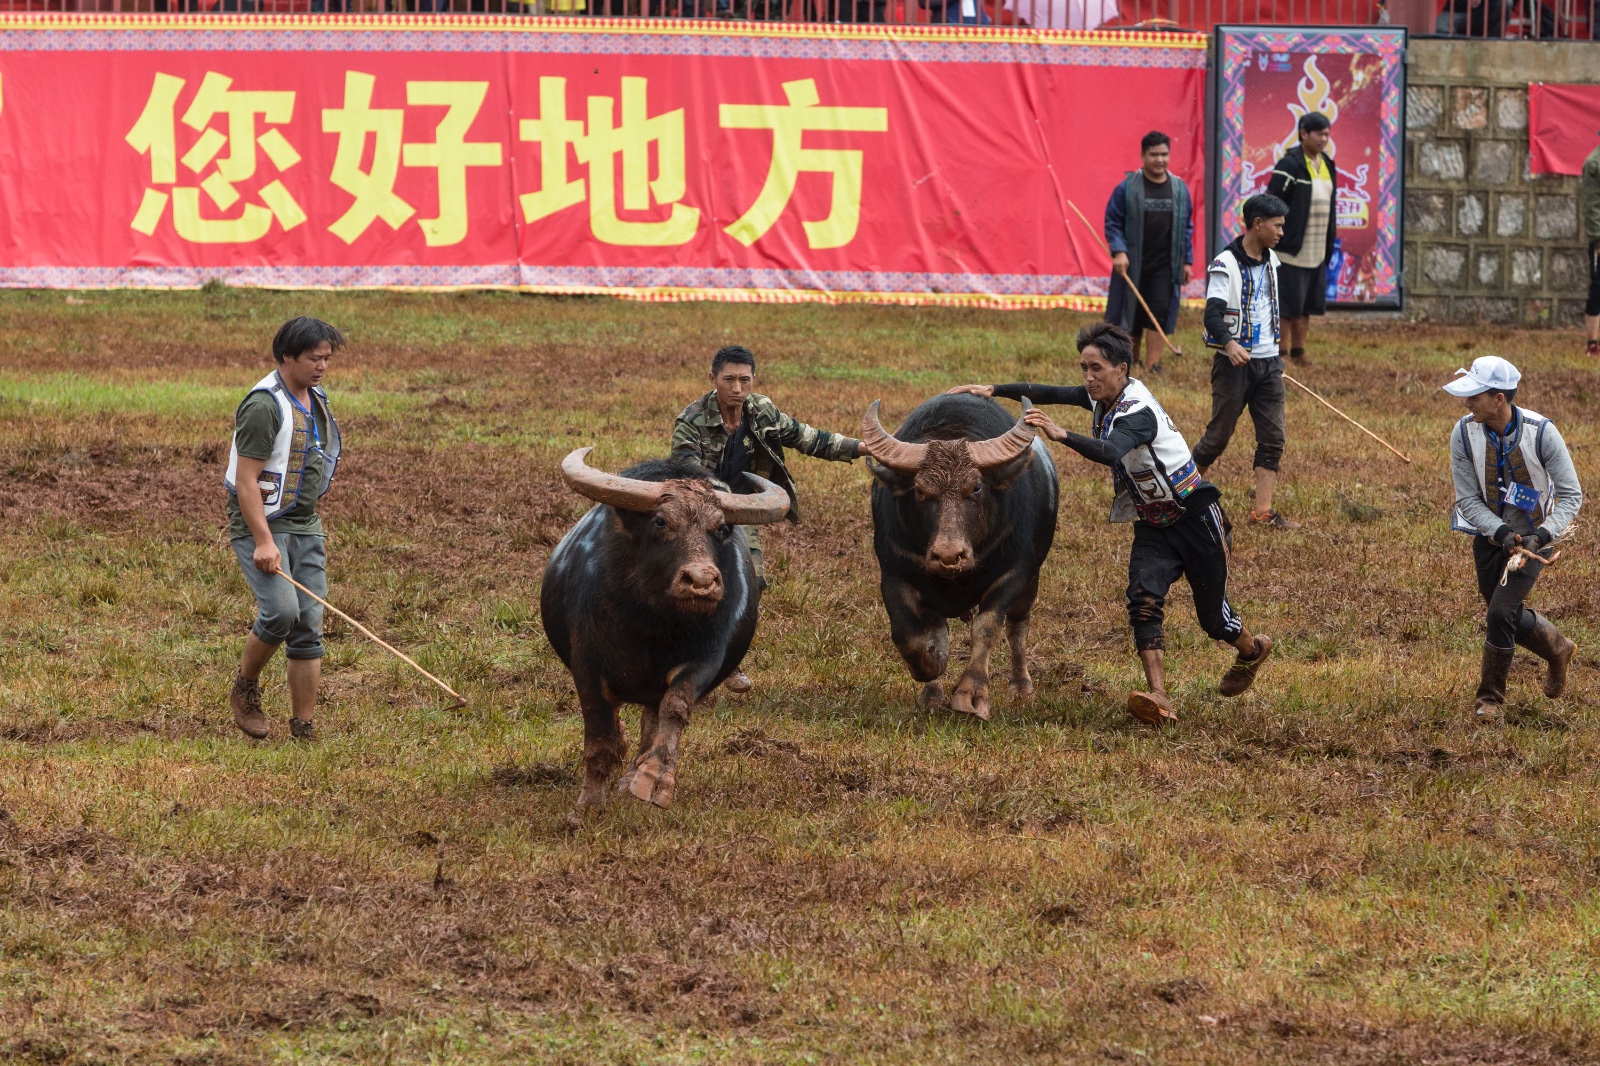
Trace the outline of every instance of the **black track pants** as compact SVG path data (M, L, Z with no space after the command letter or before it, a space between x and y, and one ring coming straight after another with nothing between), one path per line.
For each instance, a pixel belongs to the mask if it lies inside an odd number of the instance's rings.
M1134 524L1134 537L1129 561L1128 612L1138 650L1165 650L1163 624L1165 599L1171 586L1179 577L1185 577L1191 586L1198 622L1210 638L1232 642L1242 633L1242 623L1226 600L1228 560L1220 508L1214 504L1167 527L1156 527L1140 522Z

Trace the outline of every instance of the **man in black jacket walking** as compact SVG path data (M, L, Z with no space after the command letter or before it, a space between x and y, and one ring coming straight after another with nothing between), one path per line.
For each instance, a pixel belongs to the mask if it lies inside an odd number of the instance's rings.
M1280 310L1289 360L1296 365L1305 365L1305 347L1311 316L1325 314L1328 269L1337 234L1337 174L1332 157L1325 154L1331 137L1330 121L1322 114L1313 112L1303 115L1298 122L1300 145L1289 150L1275 166L1266 191L1288 203L1283 235L1276 248L1279 260Z

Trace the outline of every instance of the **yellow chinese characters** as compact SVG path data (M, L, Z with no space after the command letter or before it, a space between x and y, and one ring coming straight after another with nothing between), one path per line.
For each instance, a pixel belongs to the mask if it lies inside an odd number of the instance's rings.
M472 142L465 140L480 111L488 91L488 82L407 81L407 105L445 107L431 142L403 142L404 109L371 107L376 78L368 73L346 71L343 106L322 111L322 131L339 135L331 177L333 184L356 198L344 214L327 228L348 244L359 238L377 218L396 230L416 213L416 209L393 191L400 166L433 168L437 173L438 215L417 222L429 247L459 244L467 236L469 221L466 168L502 165L502 145L495 142ZM360 167L370 135L374 141L371 167L364 171Z
M565 77L540 77L540 118L520 120L519 139L540 144L540 190L520 196L525 221L532 223L585 200L584 180L569 178L567 149L570 144L579 163L587 164L590 228L596 239L612 245L644 246L680 246L693 238L701 212L680 202L686 191L683 108L652 117L647 114L647 78L621 78L621 118L618 124L614 97L593 95L587 99L587 133L582 121L567 119ZM671 206L668 218L654 221L623 220L616 215L616 156L622 156L622 206L629 211L647 211L652 203ZM649 178L650 144L656 144L657 178Z
M806 149L801 144L806 130L885 132L888 127L888 109L864 107L819 107L820 98L813 78L782 83L788 105L720 105L721 128L773 130L773 150L768 175L754 204L725 231L746 246L752 245L774 225L788 205L800 172L823 172L833 174L830 212L824 220L802 222L810 249L837 248L849 243L857 232L860 218L863 152L853 149Z
M265 237L275 217L286 232L306 222L306 215L282 181L276 178L255 193L261 203L245 203L236 217L208 217L199 195L204 191L216 211L228 212L243 198L234 185L256 176L258 148L280 174L300 163L300 155L276 127L258 133L258 116L269 127L286 125L293 117L295 92L234 90L231 77L208 71L180 121L201 134L181 157L176 154L176 116L179 97L187 80L157 72L145 108L125 139L136 151L149 156L151 185L170 185L170 192L147 186L131 227L146 236L153 234L171 201L174 227L182 239L197 243L248 243ZM186 171L203 176L196 185L177 185L179 163ZM220 115L225 119L226 135L210 124ZM225 146L228 154L217 158Z

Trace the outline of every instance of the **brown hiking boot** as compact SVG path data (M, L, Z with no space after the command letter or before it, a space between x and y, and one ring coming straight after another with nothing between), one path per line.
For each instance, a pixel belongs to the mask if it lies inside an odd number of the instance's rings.
M1506 682L1514 655L1514 649L1499 649L1485 643L1483 647L1480 680L1476 695L1473 711L1476 720L1484 723L1500 720L1504 711Z
M290 731L292 739L308 742L314 742L319 738L313 720L290 717Z
M1237 655L1235 661L1224 674L1219 684L1219 693L1225 697L1234 697L1242 694L1250 688L1260 667L1270 655L1273 647L1271 638L1258 634L1253 638L1256 654L1248 658L1241 653Z
M1127 702L1127 710L1138 720L1145 723L1158 726L1171 722L1177 723L1178 717L1165 693L1136 691L1129 694Z
M246 679L241 673L237 673L230 692L230 704L235 722L246 735L256 739L265 739L269 733L269 725L262 709L259 681Z
M1544 694L1550 698L1559 698L1565 690L1568 667L1576 652L1576 644L1566 637L1544 615L1539 615L1534 629L1524 640L1518 640L1519 644L1546 661L1547 672L1543 687Z
M741 694L749 692L753 687L753 682L743 671L737 670L725 680L724 685L730 692Z

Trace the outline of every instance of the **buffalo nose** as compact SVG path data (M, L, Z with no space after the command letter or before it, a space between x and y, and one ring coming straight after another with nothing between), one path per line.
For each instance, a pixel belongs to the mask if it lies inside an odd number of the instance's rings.
M680 569L674 582L674 592L679 595L695 597L705 597L720 596L723 577L715 566L703 564L690 564Z
M962 569L970 565L972 558L972 552L969 546L964 545L956 546L935 545L930 548L929 553L932 561L940 567L953 570Z

